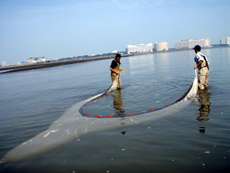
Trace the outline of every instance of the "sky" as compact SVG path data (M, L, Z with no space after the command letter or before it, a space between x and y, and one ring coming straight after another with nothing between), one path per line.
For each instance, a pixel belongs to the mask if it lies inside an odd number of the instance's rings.
M124 51L129 44L134 45L168 41L170 49L174 47L174 41L185 39L191 39L210 38L212 44L218 44L221 39L230 36L230 0L47 0L0 0L0 65L4 60L9 64L21 62L26 62L28 57L39 57L44 56L50 60L76 56L106 53L112 52L113 50Z

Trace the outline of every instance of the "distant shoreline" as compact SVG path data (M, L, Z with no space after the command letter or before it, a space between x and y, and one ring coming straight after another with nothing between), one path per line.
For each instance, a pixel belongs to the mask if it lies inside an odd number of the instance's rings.
M114 58L114 55L103 55L105 56L101 56L93 57L95 56L84 58L79 58L68 60L55 61L38 63L34 64L30 64L14 65L10 66L0 67L0 74L10 73L14 72L25 71L35 69L45 68L58 66L71 64L78 63L93 61L100 60L110 59ZM121 56L123 57L127 57L139 55L154 54L163 53L176 52L180 51L184 51L193 50L191 49L183 49L175 50L175 49L173 50L164 51L158 52L149 52L143 53L125 54ZM212 47L202 48L203 49L208 49L219 48L223 48L230 47L230 46L214 46L216 47Z
M2 67L0 67L0 74L10 73L14 72L25 71L35 69L45 68L58 66L71 64L78 63L87 62L91 61L102 60L114 58L114 55L110 56L101 56L95 57L83 58L67 60L57 61L45 62L33 64L27 64L17 65ZM134 55L126 55L122 57L132 56Z

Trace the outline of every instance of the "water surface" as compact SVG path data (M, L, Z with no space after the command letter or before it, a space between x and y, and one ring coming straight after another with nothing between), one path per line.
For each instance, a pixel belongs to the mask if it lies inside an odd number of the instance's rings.
M53 150L32 158L18 162L0 164L0 172L80 172L158 172L230 172L230 127L229 123L230 103L228 96L230 95L230 80L229 76L230 48L220 48L218 49L207 49L202 52L209 58L210 66L209 89L199 94L197 99L189 106L180 111L158 120L127 127L125 124L119 129L91 133ZM105 91L111 85L109 68L111 59L84 63L0 75L0 157L18 145L45 130L69 108L78 102ZM157 108L174 101L184 93L188 88L194 78L193 61L194 51L181 51L179 52L163 53L122 58L122 67L126 70L125 74L121 74L122 88L119 92L110 94L91 107L89 111L102 115L113 114L118 116L132 112L138 113L153 108Z

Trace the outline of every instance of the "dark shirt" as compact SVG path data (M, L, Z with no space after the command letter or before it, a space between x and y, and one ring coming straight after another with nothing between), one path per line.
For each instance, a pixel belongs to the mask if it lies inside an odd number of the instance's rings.
M110 68L115 69L113 68L117 67L117 63L121 64L119 63L121 62L117 62L116 60L113 60L111 63L111 64Z

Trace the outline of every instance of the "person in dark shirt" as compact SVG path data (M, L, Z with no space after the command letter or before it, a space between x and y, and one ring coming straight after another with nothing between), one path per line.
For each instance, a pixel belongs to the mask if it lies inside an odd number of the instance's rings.
M120 75L120 71L121 73L122 69L120 69L121 62L120 64L121 55L120 54L116 54L114 59L111 63L110 68L111 74L111 78L112 82L116 79L117 75ZM117 85L118 90L119 88L120 90L121 85L120 78Z

